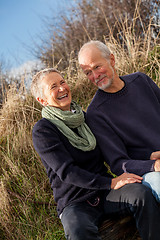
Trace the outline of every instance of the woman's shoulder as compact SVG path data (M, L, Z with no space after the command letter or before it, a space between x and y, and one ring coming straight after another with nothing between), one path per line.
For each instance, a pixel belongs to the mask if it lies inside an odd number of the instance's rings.
M36 131L43 128L44 130L46 128L57 129L57 127L47 119L45 118L40 119L38 122L36 122L33 128L33 131Z

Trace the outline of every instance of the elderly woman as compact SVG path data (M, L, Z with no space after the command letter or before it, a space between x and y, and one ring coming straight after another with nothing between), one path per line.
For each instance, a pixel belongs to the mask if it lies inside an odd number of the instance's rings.
M34 97L43 105L42 114L43 118L36 123L33 129L33 142L35 149L39 154L46 169L57 205L57 211L64 228L66 239L75 240L89 239L94 240L101 239L98 231L98 227L104 217L114 214L129 213L133 215L136 221L138 230L143 239L155 239L156 223L160 221L159 209L149 189L140 183L142 178L134 174L123 174L117 178L113 178L107 173L107 169L104 164L104 160L96 143L96 139L87 125L85 121L85 114L79 105L72 101L71 92L69 87L60 73L56 70L52 68L50 69L45 69L37 73L33 78L31 86L31 91Z

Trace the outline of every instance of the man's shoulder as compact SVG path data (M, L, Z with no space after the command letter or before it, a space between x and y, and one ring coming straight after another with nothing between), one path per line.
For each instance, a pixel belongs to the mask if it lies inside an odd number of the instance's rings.
M128 84L136 83L135 84L136 86L138 82L138 86L145 86L153 82L153 81L149 76L144 73L140 72L136 72L134 73L120 77L123 80Z
M143 78L147 76L147 75L141 72L134 72L136 73L132 73L127 75L120 76L120 78L124 80L124 81L131 82L137 79L138 78Z
M96 93L88 107L87 111L87 115L91 115L90 116L95 114L97 113L95 112L100 113L100 106L104 106L102 105L107 102L111 103L111 101L110 94L105 94L107 93L102 90L98 89ZM127 85L131 84L135 81L138 81L142 83L140 84L143 84L150 79L149 78L146 74L145 74L141 72L135 72L130 74L121 76L120 77ZM145 81L140 81L143 80ZM124 91L123 92L124 94Z

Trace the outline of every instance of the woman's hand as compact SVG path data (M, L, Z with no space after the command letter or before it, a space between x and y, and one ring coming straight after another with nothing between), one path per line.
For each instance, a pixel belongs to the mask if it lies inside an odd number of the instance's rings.
M111 189L118 189L122 187L127 184L132 183L141 183L141 182L143 178L135 174L129 173L123 173L123 174L117 177L112 179L111 185Z

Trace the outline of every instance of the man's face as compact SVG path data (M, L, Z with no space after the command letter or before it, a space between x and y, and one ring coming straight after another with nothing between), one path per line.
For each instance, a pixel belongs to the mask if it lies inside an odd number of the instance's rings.
M92 46L89 47L91 48L86 49L82 52L80 56L79 61L81 67L88 79L96 85L99 89L110 91L112 88L112 86L114 78L114 66L115 62L114 60L114 56L111 54L109 59L104 58L101 53L98 49Z
M61 75L56 72L52 72L48 74L42 79L42 86L44 97L45 98L40 100L43 105L47 105L59 108L62 110L70 110L71 98L71 93L70 89L68 85L65 81Z

